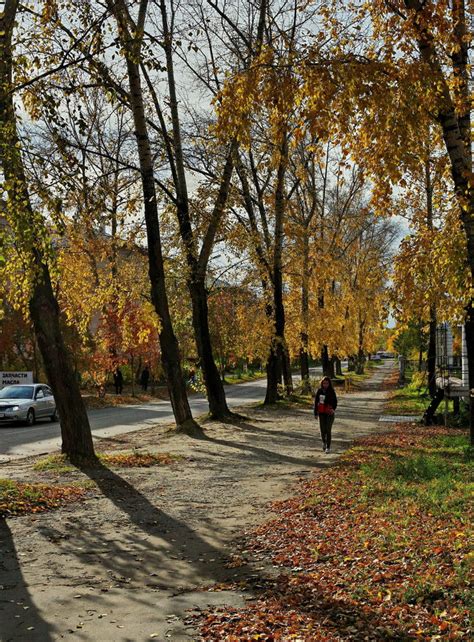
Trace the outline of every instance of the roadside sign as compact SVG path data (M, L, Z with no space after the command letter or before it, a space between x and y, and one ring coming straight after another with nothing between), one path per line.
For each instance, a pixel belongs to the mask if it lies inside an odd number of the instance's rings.
M0 371L0 388L8 385L21 384L33 384L33 371Z

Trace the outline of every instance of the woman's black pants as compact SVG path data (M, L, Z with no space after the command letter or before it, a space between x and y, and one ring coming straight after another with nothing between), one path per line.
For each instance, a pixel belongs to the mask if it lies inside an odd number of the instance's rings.
M326 448L330 448L331 442L331 433L335 415L332 415L323 413L319 413L319 423L320 427L321 437L323 444Z

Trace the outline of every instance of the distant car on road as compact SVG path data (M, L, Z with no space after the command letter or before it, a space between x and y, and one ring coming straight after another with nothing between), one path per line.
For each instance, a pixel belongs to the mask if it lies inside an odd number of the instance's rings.
M58 415L56 407L56 403L51 389L45 384L38 383L29 385L21 384L9 385L0 390L0 423L15 422L21 422L31 426L35 423L37 419L47 418L53 421L58 421Z

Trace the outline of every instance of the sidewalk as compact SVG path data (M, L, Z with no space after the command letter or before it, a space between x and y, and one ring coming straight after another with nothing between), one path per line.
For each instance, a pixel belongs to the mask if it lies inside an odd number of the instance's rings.
M184 623L189 609L221 604L243 605L245 599L239 592L206 592L202 587L234 579L257 570L229 565L232 540L245 529L263 520L267 502L288 496L295 481L329 465L356 437L385 428L378 421L386 394L379 386L391 369L386 364L378 369L362 391L341 397L333 430L332 455L321 452L318 427L309 409L280 410L241 409L248 419L230 424L206 423L206 440L196 440L167 433L162 426L100 442L106 450L138 448L184 456L173 465L146 469L96 470L87 472L95 487L90 500L53 512L0 521L1 556L0 640L45 642L65 639L93 641L197 640L199 634ZM31 472L31 460L23 460L0 467L0 477L13 477L19 481L68 482L88 479L81 471L63 476Z

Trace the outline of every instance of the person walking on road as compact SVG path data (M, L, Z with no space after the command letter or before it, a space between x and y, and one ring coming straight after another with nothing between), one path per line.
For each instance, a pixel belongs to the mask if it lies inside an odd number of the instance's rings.
M325 376L321 381L315 396L314 409L314 413L315 417L319 417L320 432L323 445L323 450L326 454L330 452L332 426L334 421L337 404L337 397L329 377Z
M147 365L146 365L143 370L141 374L140 381L141 386L143 391L147 391L148 384L150 376L149 366Z
M116 394L122 394L123 384L123 375L119 367L117 367L113 373L113 377Z

